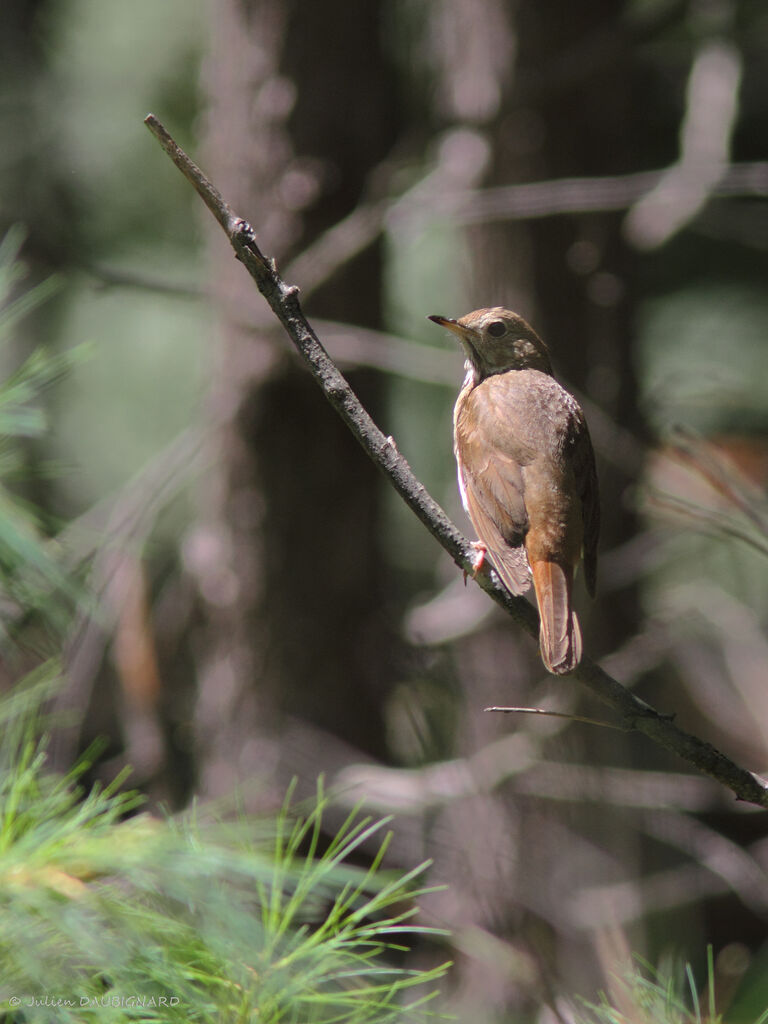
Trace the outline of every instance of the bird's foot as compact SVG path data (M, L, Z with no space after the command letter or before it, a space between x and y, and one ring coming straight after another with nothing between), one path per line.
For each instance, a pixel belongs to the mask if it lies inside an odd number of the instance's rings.
M484 565L487 552L487 549L481 541L475 541L470 544L473 550L472 565L472 570L471 574L474 579ZM466 586L468 571L464 569L463 574L464 585Z

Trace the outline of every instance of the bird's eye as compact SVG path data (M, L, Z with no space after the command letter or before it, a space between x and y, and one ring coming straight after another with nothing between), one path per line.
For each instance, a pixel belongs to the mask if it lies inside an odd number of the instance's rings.
M499 338L506 333L506 324L502 321L494 321L488 326L487 331L492 337Z

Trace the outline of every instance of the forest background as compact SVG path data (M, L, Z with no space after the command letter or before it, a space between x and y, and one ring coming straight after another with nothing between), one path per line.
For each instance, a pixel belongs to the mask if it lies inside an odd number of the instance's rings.
M595 997L632 949L654 964L676 956L702 974L709 943L723 993L748 978L753 1010L767 969L768 835L763 815L641 737L570 719L485 715L486 705L534 706L610 722L610 715L571 680L546 676L533 643L462 576L394 495L317 390L223 237L141 124L152 109L186 147L300 291L304 310L383 431L392 435L418 477L470 537L455 487L450 416L462 374L460 355L425 317L502 304L523 313L549 344L558 377L583 401L598 458L603 520L597 600L578 595L587 651L626 686L750 770L768 768L768 341L768 13L760 0L556 0L168 1L5 0L0 11L1 229L24 228L25 287L55 277L54 294L21 325L3 355L5 376L38 345L57 355L85 345L70 373L45 393L47 432L27 442L19 492L42 511L42 527L97 600L80 602L54 635L17 620L2 673L7 687L53 648L64 651L65 684L58 696L50 762L62 772L99 735L109 742L92 776L109 781L126 765L153 806L176 809L238 793L248 810L274 810L294 777L299 798L310 796L324 773L339 823L360 796L374 812L395 813L388 863L406 869L430 857L429 883L447 887L421 900L424 920L451 932L441 949L418 947L414 963L455 960L443 988L444 1005L463 1020L546 1020L561 995Z

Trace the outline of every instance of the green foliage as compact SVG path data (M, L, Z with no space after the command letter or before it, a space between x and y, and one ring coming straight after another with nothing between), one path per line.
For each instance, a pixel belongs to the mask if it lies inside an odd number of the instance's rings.
M764 432L768 418L764 381L768 372L768 353L764 341L768 317L768 304L762 286L706 281L647 301L642 307L638 324L638 367L642 384L642 402L651 425L663 435L673 424L682 422L708 436L715 434L760 434Z
M768 1021L768 984L768 945L764 944L751 958L727 1011L727 1024L752 1024L756 1021L764 1022Z
M687 964L676 970L655 970L646 964L630 971L613 987L610 999L603 994L600 1004L584 1004L588 1014L578 1018L580 1024L723 1024L734 1021L729 1011L725 1017L718 1012L716 982L712 948L707 949L707 982L703 994L698 991L691 966ZM767 1010L750 1018L738 1017L743 1024L767 1024L768 1014Z
M382 836L386 823L352 813L323 850L322 823L327 801L320 787L315 804L300 815L291 806L290 794L275 822L241 819L233 824L204 822L199 811L179 820L159 820L147 814L135 814L138 798L115 785L84 794L77 784L92 757L86 756L65 778L46 770L46 741L35 728L39 705L53 686L50 673L42 673L0 703L3 738L0 748L0 1004L6 1012L5 1021L187 1021L334 1022L418 1020L446 965L427 971L402 968L386 961L400 953L411 936L433 931L412 924L422 865L400 876L381 870L388 837L384 836L369 870L350 867L347 862L364 844Z
M43 392L69 370L77 354L54 355L37 348L15 369L0 380L0 598L5 606L0 635L8 632L7 624L48 603L52 591L74 593L71 577L61 568L54 544L44 538L35 510L9 487L26 471L20 440L39 437L46 430L46 417L40 401ZM13 228L0 243L0 353L7 363L10 358L7 352L13 340L13 331L22 319L35 310L57 290L58 282L54 277L26 290L18 288L26 273L17 256L25 234L20 228Z

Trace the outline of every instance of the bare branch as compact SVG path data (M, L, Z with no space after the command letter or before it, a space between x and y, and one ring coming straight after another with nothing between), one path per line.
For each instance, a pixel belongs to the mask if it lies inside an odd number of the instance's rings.
M375 242L382 232L401 229L405 223L411 232L420 230L434 217L449 217L453 223L464 225L499 221L536 219L559 215L573 215L627 210L649 193L655 194L657 188L677 166L614 176L569 178L524 183L480 189L442 179L438 188L431 173L404 195L391 201L363 201L347 215L328 229L290 263L285 274L301 280L304 297L316 290L348 261ZM728 165L710 191L714 198L761 197L768 195L768 162L745 162ZM80 267L105 286L123 286L194 298L205 297L205 289L192 285L161 280L141 273L112 268L102 264L91 264ZM729 209L726 224L714 224L720 234L727 229L727 237L742 240L756 220L750 211L734 233L734 211ZM711 224L699 221L698 226L706 230ZM751 244L763 245L757 236Z
M535 219L557 215L619 211L627 209L649 192L657 187L670 170L665 168L614 176L569 178L494 187L467 193L460 202L454 197L451 201L457 223L468 224L508 220ZM768 191L768 162L736 163L726 168L718 182L710 189L714 197L764 196ZM427 203L421 212L424 217L441 211L446 201L437 196L432 203Z
M326 231L295 258L287 269L290 276L301 280L305 296L316 289L344 264L372 244L381 233L388 204L382 201L373 203L361 203L348 215Z
M347 762L333 777L332 785L339 803L351 807L363 798L380 813L404 812L410 814L438 808L463 799L490 794L504 784L516 794L554 802L585 803L628 808L682 810L694 813L724 809L726 792L712 787L705 778L691 774L560 763L545 760L542 749L543 740L553 735L521 729L489 742L466 757L434 762L415 768L401 768L363 761L359 751L352 763Z
M53 736L52 755L56 764L63 766L71 764L78 747L82 722L81 716L68 713L87 704L116 619L116 574L121 566L125 566L132 553L141 550L160 511L204 463L205 436L200 430L188 429L180 434L115 495L102 500L67 526L57 537L57 542L68 555L68 564L73 568L84 565L92 558L88 586L98 599L99 614L87 606L80 610L66 656L68 685L56 696L55 706L58 717L71 725L58 727Z
M645 832L692 854L694 862L650 874L637 881L624 881L584 887L576 892L566 907L566 913L576 927L594 929L631 923L653 911L676 909L732 890L749 907L764 916L766 903L766 840L760 840L745 848L738 845L691 818L681 818L678 814L661 819L656 809L652 815L644 815ZM660 820L668 826L662 835L657 824Z
M602 720L544 708L511 706L492 706L484 708L485 712L491 712L507 714L526 714L538 716L551 717L622 731L629 731L629 727L619 725Z
M764 495L715 444L708 443L688 428L678 426L673 433L670 448L680 461L694 468L715 492L743 514L764 536L768 537L768 517L763 507L765 503Z
M472 548L413 473L391 438L383 435L326 352L300 309L297 287L286 285L277 271L274 261L262 255L250 224L238 216L152 114L144 121L180 170L194 186L227 235L238 259L243 263L273 311L286 330L325 395L377 467L460 568L473 575L478 585L534 638L538 635L538 614L525 599L511 597L492 571L475 573ZM640 732L732 790L738 798L768 808L768 782L739 766L711 745L679 729L669 717L664 716L631 693L596 664L585 658L572 675L617 713L620 725Z
M738 94L742 71L741 56L736 48L722 40L709 40L700 48L693 61L688 82L685 117L681 126L680 160L668 169L655 187L635 204L627 216L624 227L627 239L639 249L659 248L687 224L704 206L728 167L731 137L738 110Z

